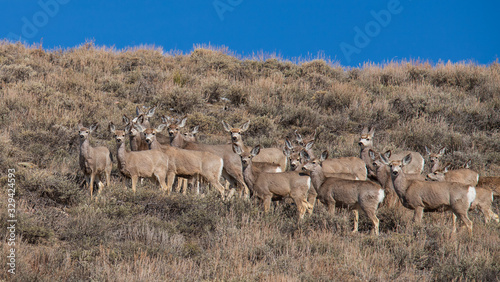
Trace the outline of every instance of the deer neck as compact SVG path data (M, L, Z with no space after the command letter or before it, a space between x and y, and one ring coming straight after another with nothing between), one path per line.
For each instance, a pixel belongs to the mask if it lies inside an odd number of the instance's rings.
M376 176L377 180L382 187L385 187L388 181L392 181L390 178L390 168L386 165L382 166L384 167L380 167L377 169Z
M149 145L149 149L153 150L160 149L161 149L160 143L158 142L156 138L153 138L151 143Z
M173 140L171 137L171 146L177 147L178 148L182 148L184 147L186 142L185 142L180 133L177 133L173 138Z
M325 182L326 178L323 172L322 167L321 169L317 169L315 170L310 172L310 176L313 187L317 190L315 191L319 191L319 189L324 182Z
M243 176L246 183L249 188L253 190L254 184L256 180L258 172L258 171L252 164L252 162L249 162L247 166L244 168L243 169Z
M432 174L433 173L439 169L440 168L440 164L439 161L436 160L433 165L431 169Z
M126 153L125 142L122 142L117 144L117 156L119 169L122 170L126 165Z
M140 136L134 136L130 135L129 138L131 151L138 151L139 149L139 141Z
M89 159L91 158L92 148L90 145L89 140L88 138L80 142L80 159Z
M393 183L393 186L396 192L400 198L405 198L407 189L408 187L408 181L406 178L406 177L403 172L400 172L398 176L396 176L396 177L391 174L391 178Z

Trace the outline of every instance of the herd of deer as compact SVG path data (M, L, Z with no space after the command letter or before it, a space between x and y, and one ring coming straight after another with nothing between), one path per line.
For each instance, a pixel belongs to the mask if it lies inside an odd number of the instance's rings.
M500 217L492 211L493 195L499 196L500 177L479 177L478 173L468 168L449 170L449 165L441 167L439 160L445 152L444 148L436 154L426 148L432 167L428 175L422 175L425 161L421 154L414 152L403 152L392 155L390 150L383 154L377 153L373 146L374 129L363 129L359 143L360 157L328 158L328 151L323 152L318 159L312 150L316 135L305 141L297 131L295 143L286 138L283 150L275 148L247 147L242 140L242 135L249 127L250 120L237 129L222 120L223 127L231 136L231 144L209 145L197 142L195 135L199 131L197 126L191 132L180 133L186 122L186 117L181 121L164 116L160 125L153 129L149 120L154 115L155 107L143 111L137 106L134 120L123 115L124 129L119 131L113 123L108 124L116 142L116 154L119 170L125 177L131 179L133 190L135 194L138 178L149 178L157 182L162 190L169 194L174 189L179 192L183 185L185 193L187 186L186 181L199 192L199 181L203 180L219 191L223 199L232 197L237 190L241 198L251 195L261 201L265 212L269 210L272 201L291 197L297 206L299 220L303 218L306 212L311 213L317 200L324 204L329 212L334 214L336 208L346 208L354 212L354 232L358 231L359 211L363 211L373 223L372 233L379 234L379 220L376 214L381 203L391 209L404 207L414 211L414 220L420 223L424 212L452 210L454 233L456 229L456 216L460 218L472 233L472 223L468 216L468 211L477 207L483 212L486 223L492 219L498 222ZM98 128L97 122L88 128L79 123L80 151L80 163L92 198L94 180L102 192L104 186L99 177L104 172L106 177L106 185L110 185L110 176L112 168L112 156L107 147L92 147L89 142L89 135ZM221 176L228 182L229 189L220 183ZM125 141L128 134L130 150L126 149ZM175 177L181 185L174 186ZM166 128L168 136L161 134Z

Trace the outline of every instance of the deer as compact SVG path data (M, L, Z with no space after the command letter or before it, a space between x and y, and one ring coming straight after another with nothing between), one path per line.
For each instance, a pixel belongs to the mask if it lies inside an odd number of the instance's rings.
M372 160L372 164L375 169L376 173L376 179L384 189L385 195L386 195L382 204L382 206L385 206L389 208L393 208L400 207L401 203L398 196L395 191L391 177L390 168L381 161L379 156L380 154L370 149L369 151L369 155ZM406 174L406 178L413 180L425 180L425 176L421 174ZM385 159L389 159L392 153L390 150L389 150L384 153Z
M209 152L187 150L169 146L161 145L156 139L156 135L163 130L166 126L165 124L161 124L156 128L150 128L146 129L140 125L136 124L136 129L145 134L147 143L152 151L160 151L168 158L167 185L169 194L171 191L174 179L176 175L186 178L191 178L199 175L219 191L224 200L224 188L219 182L223 168L223 158Z
M373 126L368 132L368 127L364 127L361 134L358 144L360 147L360 158L365 162L368 172L368 177L375 177L375 168L373 167L371 159L369 155L369 150L375 150L373 146L373 140L375 129ZM417 152L408 151L404 151L399 153L392 155L390 160L397 160L402 158L411 152L413 161L410 165L404 167L405 173L412 174L419 174L423 173L425 161L421 154Z
M496 197L500 196L500 177L493 177L489 176L491 177L479 177L477 188L479 187L484 188L490 189L493 193L494 196Z
M136 130L133 126L137 121L138 119L136 118L131 121L126 115L123 115L122 119L125 126L126 127L130 129L127 133L128 133L130 146L130 150L133 151L140 151L149 150L149 147L146 141L145 142L145 137L140 132Z
M493 191L486 187L478 186L479 177L478 173L470 169L464 169L448 170L452 163L448 163L443 169L438 169L433 172L428 174L427 177L428 180L437 181L441 181L462 183L467 185L476 187L476 196L475 200L471 204L470 210L477 208L483 213L486 225L492 219L498 222L500 221L498 215L494 213L492 209L493 195Z
M147 128L151 128L150 119L154 114L155 113L156 107L154 106L150 108L143 106L143 110L141 110L139 106L136 106L136 116L133 120L134 123L138 123L142 126ZM142 120L138 120L141 118L142 116Z
M409 180L403 168L412 162L412 154L410 153L400 160L389 160L384 155L380 155L381 161L390 167L392 181L394 188L404 207L409 209L414 210L413 220L418 223L422 222L423 212L430 212L452 210L453 227L452 232L456 233L456 218L459 217L465 224L470 234L472 234L473 223L468 216L468 211L472 203L476 197L476 190L474 186L453 182L439 182L429 181Z
M238 194L242 197L249 197L249 191L243 177L240 157L232 151L232 145L211 145L200 143L196 139L185 138L179 131L175 131L173 141L172 139L171 146L179 148L189 150L210 152L222 158L224 165L222 173L222 177L228 181L232 187L237 187L239 191ZM231 197L234 192L233 189L227 198ZM166 116L163 120L168 122ZM196 131L195 135L198 131L195 126Z
M167 186L165 181L167 174L169 164L169 160L166 156L155 151L128 151L125 147L125 137L130 129L130 124L123 130L117 130L112 122L109 125L109 130L113 135L116 142L118 163L118 167L121 173L126 177L131 179L132 189L133 193L136 194L136 188L139 177L149 178L157 182L163 192L167 191Z
M373 224L372 233L379 235L379 220L376 215L379 205L383 200L385 196L384 191L378 183L368 180L355 180L343 179L335 177L327 177L323 170L323 163L328 157L328 152L324 150L319 159L315 158L310 158L306 151L301 152L305 161L306 161L302 168L303 171L310 176L313 186L317 193L317 198L326 206L329 213L334 216L336 207L345 208L352 211L354 215L354 224L353 233L358 233L359 211L363 211L371 220Z
M339 158L333 158L324 160L322 163L323 172L327 174L336 174L338 177L347 179L366 180L367 178L367 169L365 163L362 159L355 157L341 157ZM301 169L302 158L300 154L301 151L305 151L311 159L315 158L312 150L315 140L310 141L301 149L292 146L288 138L285 142L286 147L285 148L284 154L289 156L289 161L291 170L296 170L297 168ZM286 150L290 152L289 154Z
M91 133L97 130L100 124L96 123L92 124L89 128L84 127L80 120L77 126L79 130L80 150L79 159L80 167L84 173L86 184L90 191L91 199L93 195L93 184L95 179L99 188L98 193L100 194L104 185L100 179L102 173L105 173L106 181L106 187L110 185L112 165L112 156L108 148L103 146L93 147L90 144L89 138Z
M440 158L445 154L446 148L444 147L441 148L438 153L432 153L432 152L426 145L425 148L426 152L429 157L429 161L431 166L431 174L440 168Z
M254 162L259 162L272 163L277 164L281 166L282 171L285 171L287 166L287 158L284 157L281 150L277 148L262 148L261 151L263 153L255 157ZM233 127L223 120L222 123L225 131L229 132L231 136L231 140L232 144L236 144L245 150L249 150L252 148L248 148L243 144L242 137L243 133L248 130L250 124L250 120L245 123L239 128Z
M240 156L241 160L244 178L248 186L256 197L263 203L264 211L266 214L269 210L272 199L292 198L297 206L299 220L303 219L306 211L313 211L313 206L307 200L308 193L311 187L311 181L309 176L294 171L284 172L279 172L281 168L278 164L264 163L257 163L252 160L261 152L260 145L253 147L250 152L244 152L242 148L236 144L232 144L234 152ZM275 172L266 172L265 169L269 170L274 168Z

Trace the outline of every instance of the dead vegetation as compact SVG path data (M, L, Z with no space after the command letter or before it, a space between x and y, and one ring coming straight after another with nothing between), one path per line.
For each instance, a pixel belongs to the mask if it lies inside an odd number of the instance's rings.
M229 138L220 121L238 124L252 120L244 139L246 146L283 147L285 137L293 139L295 130L306 136L319 132L315 145L316 153L327 149L333 157L359 156L359 134L364 126L377 127L377 151L411 150L425 155L425 145L434 151L447 147L441 161L459 167L472 158L472 169L484 176L500 176L500 64L496 62L486 66L469 63L439 63L434 65L418 61L405 61L347 69L320 59L296 64L274 58L264 60L236 58L223 49L197 49L189 54L171 55L157 48L118 50L94 46L91 42L66 50L52 50L0 42L0 183L5 186L7 168L16 168L18 225L17 268L16 281L46 280L307 280L469 280L496 281L500 275L500 226L497 222L484 223L480 213L470 212L475 236L469 237L465 229L451 235L449 215L439 214L425 215L421 224L413 224L409 210L379 209L380 237L370 237L371 222L364 216L359 217L359 234L351 235L352 223L346 210L331 216L321 204L299 224L296 220L296 206L284 204L263 216L258 206L243 200L221 201L217 193L208 191L207 196L181 195L164 196L151 181L138 186L136 194L124 189L125 182L114 162L111 185L92 201L82 185L84 178L79 167L79 143L76 125L81 118L83 125L95 122L121 124L123 114L133 115L137 105L158 106L151 123L158 126L162 114L178 118L187 117L186 129L199 125L198 141L207 144L227 144ZM100 129L92 137L91 146L107 146L114 155L115 142L109 132ZM0 229L7 228L6 201L0 201ZM491 208L498 214L500 203L496 198ZM0 264L6 265L6 256L1 255ZM2 253L7 254L7 244L2 244ZM10 278L3 271L0 280ZM4 243L6 234L1 232L0 239Z

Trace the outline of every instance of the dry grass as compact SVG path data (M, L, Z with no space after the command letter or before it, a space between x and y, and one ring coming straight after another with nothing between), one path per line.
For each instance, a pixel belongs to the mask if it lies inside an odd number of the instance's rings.
M250 119L252 123L244 139L248 144L281 147L285 137L292 137L294 129L308 136L317 128L320 132L316 150L328 149L334 157L358 155L357 136L365 125L377 126L376 145L379 149L410 149L425 153L424 146L436 148L446 146L449 152L442 158L459 166L469 159L473 159L473 168L483 175L500 175L500 64L481 66L469 63L431 65L424 62L392 62L384 66L370 65L348 70L323 60L311 60L296 64L273 58L240 59L230 54L227 49L198 48L190 54L166 54L160 49L152 47L118 50L97 47L90 43L68 50L47 50L2 42L0 48L0 181L5 187L7 168L16 168L18 215L18 274L10 278L4 270L0 278L21 281L44 280L152 281L165 280L269 280L276 281L387 280L497 280L500 275L500 224L485 225L477 212L471 212L475 234L471 239L464 230L455 235L450 234L451 223L448 214L425 214L423 225L414 225L408 210L379 210L381 237L369 236L370 224L362 215L360 225L361 234L351 235L352 217L346 211L330 217L322 206L297 225L294 205L281 204L270 214L263 216L257 206L239 199L224 204L212 191L203 197L177 195L165 198L149 181L139 187L136 195L124 189L120 173L113 169L113 185L93 202L80 187L82 176L78 164L77 120L87 124L97 121L102 125L90 142L114 149L114 144L105 128L109 120L121 125L121 114L132 114L137 105L157 105L157 113L188 118L187 127L200 125L200 139L206 143L226 143L227 136L219 122L223 119L235 125ZM0 228L6 229L6 201L0 201ZM36 168L24 168L19 162L32 162ZM499 199L494 202L494 210L499 213ZM6 255L1 255L0 264L6 265ZM7 254L7 244L2 244L2 253ZM160 122L157 115L152 123Z

